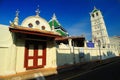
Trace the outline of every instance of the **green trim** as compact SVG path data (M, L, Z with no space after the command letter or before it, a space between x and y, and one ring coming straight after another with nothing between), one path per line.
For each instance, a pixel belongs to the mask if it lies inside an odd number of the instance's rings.
M92 11L94 13L98 11L99 10L95 9Z
M68 36L66 33L61 30L57 30L56 32L60 33L61 36Z
M52 30L52 25L54 25L54 28L60 27L61 26L62 27L57 20L51 20L49 23L49 24ZM60 29L56 29L56 33L57 32L62 36L68 36L68 34L62 30Z
M49 24L52 29L52 25L54 24L54 26L55 28L61 25L55 20L54 21L50 21ZM55 23L53 23L53 22L54 22Z

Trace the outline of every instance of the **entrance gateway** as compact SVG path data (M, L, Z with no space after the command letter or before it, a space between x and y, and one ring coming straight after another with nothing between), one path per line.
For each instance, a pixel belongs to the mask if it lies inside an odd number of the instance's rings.
M30 42L30 40L26 40L25 45L25 55L24 66L28 71L28 69L32 69L43 68L46 64L46 42L44 41L35 41L31 40Z

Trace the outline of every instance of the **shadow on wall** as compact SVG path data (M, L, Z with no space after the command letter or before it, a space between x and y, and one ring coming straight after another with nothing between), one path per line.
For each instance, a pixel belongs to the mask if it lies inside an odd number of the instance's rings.
M107 54L107 56L113 57L116 56L115 53L111 52L113 51L108 51Z
M62 66L72 64L76 63L74 64L82 62L87 62L96 60L100 60L100 55L95 56L91 56L90 53L84 53L82 52L78 54L70 53L62 53L64 52L60 53L59 51L59 54L57 50L57 55L56 59L57 57L56 61L57 60L56 64L58 65L56 66ZM107 54L103 53L101 55L102 59L106 59L111 57L115 57L116 56L115 53L111 52L113 51L108 51Z
M87 54L81 53L77 54L71 53L58 53L58 50L57 53L57 58L56 56L57 60L56 58L57 62L56 61L57 65L58 66L62 66L72 64L76 64L82 62L86 62L90 61L90 55L88 52Z

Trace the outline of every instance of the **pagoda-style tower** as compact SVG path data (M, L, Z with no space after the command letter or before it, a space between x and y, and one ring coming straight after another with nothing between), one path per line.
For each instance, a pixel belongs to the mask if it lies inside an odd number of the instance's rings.
M58 33L62 36L68 36L69 35L67 31L63 28L57 19L56 15L54 14L56 13L54 13L51 20L49 22L50 28L51 26L52 31L56 31Z
M92 41L95 43L100 42L101 46L101 47L105 48L107 44L111 43L110 42L106 28L106 27L102 14L100 10L98 10L95 6L93 10L90 14L91 22L92 36Z

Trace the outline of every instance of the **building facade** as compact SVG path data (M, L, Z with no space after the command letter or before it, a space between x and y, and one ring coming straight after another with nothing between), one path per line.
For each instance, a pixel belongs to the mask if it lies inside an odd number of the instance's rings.
M94 43L98 43L98 40L100 42L102 47L106 47L106 45L110 44L110 42L108 34L104 20L102 14L100 10L98 10L95 6L93 10L90 14L91 24L92 36L92 40Z
M17 10L15 18L13 22L10 22L10 26L2 25L0 25L0 36L2 37L0 41L0 76L4 76L18 73L23 72L29 71L30 70L34 70L32 71L42 68L55 68L57 67L56 60L56 47L55 38L57 37L61 37L57 32L53 31L52 30L48 22L43 18L39 16L39 9L36 10L36 15L25 18L21 24L22 25L18 25L19 19L18 11Z
M115 47L119 47L117 45L113 47L113 45L116 45L114 43L112 42L114 42L112 38L110 41L110 37L108 35L107 29L105 24L103 16L101 11L95 7L94 8L90 14L91 27L92 35L92 41L95 45L95 47L99 49L99 52L102 56L103 54L103 53L107 55L112 54L117 55L118 57L119 53L117 49L117 48Z

